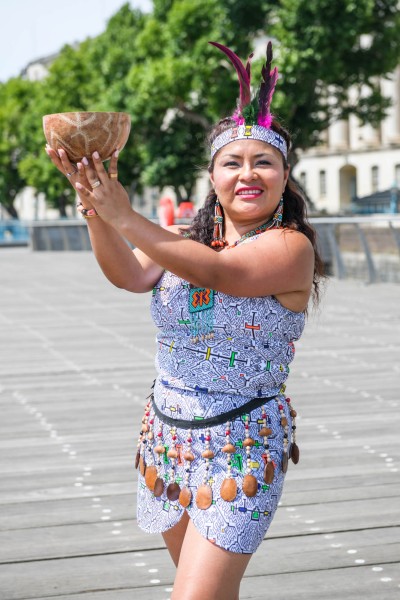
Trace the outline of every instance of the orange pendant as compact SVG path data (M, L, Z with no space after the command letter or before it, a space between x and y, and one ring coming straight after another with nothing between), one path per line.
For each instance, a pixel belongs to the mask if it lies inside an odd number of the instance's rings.
M192 493L189 488L185 487L183 487L179 495L179 503L180 503L182 507L187 508L191 502L192 498Z
M210 486L206 484L203 484L198 487L196 495L196 504L199 509L205 510L211 506L212 502L212 490Z
M150 491L154 491L154 488L155 482L158 476L157 473L157 468L154 466L149 466L146 468L145 477L145 482L147 486Z
M256 495L258 488L258 481L253 475L249 474L244 476L243 481L242 487L244 494L248 497L253 497Z
M220 491L221 498L226 501L230 502L234 500L237 494L237 484L234 478L226 478L222 483Z

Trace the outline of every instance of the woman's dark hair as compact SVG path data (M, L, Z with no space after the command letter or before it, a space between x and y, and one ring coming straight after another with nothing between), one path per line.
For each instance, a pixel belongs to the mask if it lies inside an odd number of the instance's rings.
M318 251L315 231L308 221L307 214L307 206L304 198L293 180L289 178L283 195L284 202L282 227L302 232L310 241L314 249L315 259L312 296L314 304L318 304L319 296L319 284L324 275L323 263ZM199 209L190 226L185 233L192 239L211 247L214 224L214 209L217 198L216 192L212 188L207 196L203 207ZM210 147L215 138L224 131L237 125L231 118L225 118L218 122L211 132L208 139ZM274 119L270 128L285 138L289 153L291 148L291 139L289 133ZM208 171L212 173L214 166L214 160L208 165ZM288 168L288 163L282 154L284 169Z

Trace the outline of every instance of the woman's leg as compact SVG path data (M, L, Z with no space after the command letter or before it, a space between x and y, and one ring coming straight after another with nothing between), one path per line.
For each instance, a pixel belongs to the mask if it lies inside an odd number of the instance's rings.
M196 529L191 520L186 523L186 530L182 544L179 548L180 556L171 600L238 600L240 583L244 574L245 570L252 555L233 553L216 546L202 536Z
M189 520L188 514L185 510L181 519L175 526L168 530L162 533L165 543L173 561L177 568L178 565L181 549Z

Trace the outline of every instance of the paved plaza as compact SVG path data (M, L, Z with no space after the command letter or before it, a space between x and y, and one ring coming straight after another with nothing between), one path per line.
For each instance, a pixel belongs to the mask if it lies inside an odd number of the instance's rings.
M155 331L149 315L150 294L133 295L109 285L90 252L35 252L22 248L0 250L0 600L168 600L175 573L161 536L146 536L136 526L136 474L133 464L141 415L154 375ZM318 311L310 313L304 337L298 342L287 391L299 413L298 438L301 454L299 465L290 465L280 508L264 542L251 561L241 588L241 600L398 600L400 596L400 285L330 280Z

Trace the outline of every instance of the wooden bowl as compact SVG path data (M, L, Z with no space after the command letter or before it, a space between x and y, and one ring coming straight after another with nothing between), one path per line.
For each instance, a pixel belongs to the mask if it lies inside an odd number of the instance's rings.
M118 112L69 112L46 115L43 118L43 127L47 143L56 151L61 148L65 150L71 162L75 163L81 161L83 157L91 158L94 151L98 151L103 162L108 160L116 149L121 150L125 145L129 136L131 124L130 116L126 113Z

